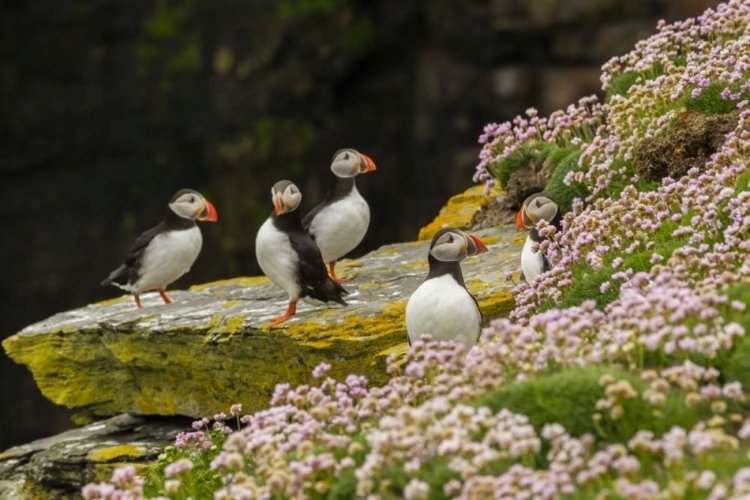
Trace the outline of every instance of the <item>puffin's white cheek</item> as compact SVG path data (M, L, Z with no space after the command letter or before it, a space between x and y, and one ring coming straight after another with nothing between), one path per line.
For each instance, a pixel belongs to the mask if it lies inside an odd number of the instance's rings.
M433 256L439 260L444 261L452 261L457 260L457 250L448 244L443 244L437 246L433 248L432 252Z

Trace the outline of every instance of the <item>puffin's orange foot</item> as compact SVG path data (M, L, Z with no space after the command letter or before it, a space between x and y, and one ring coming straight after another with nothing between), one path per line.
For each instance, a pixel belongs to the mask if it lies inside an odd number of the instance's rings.
M139 296L140 295L134 294L134 299L136 303L138 309L142 308L142 305Z
M296 302L290 302L288 306L287 311L282 315L272 319L268 326L270 328L271 328L287 320L293 316L296 312Z
M329 263L329 274L332 280L336 281L338 283L345 283L350 281L356 277L356 274L348 277L337 277L335 270L335 262L331 262L333 263Z
M356 274L348 277L338 277L334 275L331 275L331 278L338 283L344 283L348 282L352 280L356 277Z
M166 295L165 290L161 289L160 288L159 293L166 305L167 304L171 304L172 302L170 298Z

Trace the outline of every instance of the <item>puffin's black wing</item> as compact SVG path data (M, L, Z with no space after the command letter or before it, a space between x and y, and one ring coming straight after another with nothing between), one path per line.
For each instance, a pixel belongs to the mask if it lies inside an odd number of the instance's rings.
M480 330L477 339L477 342L481 336L482 330L483 321L484 321L483 315L480 307L479 306L477 299L469 292L470 297L472 298L475 303L475 304L480 315L480 319L479 326Z
M303 229L289 233L289 237L292 247L299 257L299 276L303 294L324 302L333 301L343 305L347 305L341 296L348 293L341 285L330 278L326 269L320 250L310 236Z
M127 276L130 282L137 282L137 272L140 265L141 259L145 250L151 241L159 234L163 231L164 222L140 234L136 239L125 259L124 263L110 274L101 284L106 286L110 284L114 281L123 276Z
M550 263L548 259L544 253L540 251L543 262L543 267L542 272L545 273L551 270L552 268Z

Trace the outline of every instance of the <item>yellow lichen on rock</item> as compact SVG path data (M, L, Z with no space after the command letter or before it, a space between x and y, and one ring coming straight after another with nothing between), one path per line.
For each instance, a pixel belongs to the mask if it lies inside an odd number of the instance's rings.
M429 224L421 229L418 236L418 240L430 240L441 229L448 227L453 227L461 229L468 229L474 214L479 208L489 203L502 192L497 188L493 188L488 196L484 195L484 186L475 186L458 195L451 197L448 202L441 210L437 217Z
M264 276L259 276L255 277L244 277L228 279L196 285L190 287L190 291L202 291L212 287L229 284L248 287L260 284L268 281L268 278Z
M93 449L89 455L89 459L94 462L111 462L115 460L131 459L135 459L143 457L147 454L146 450L133 444L122 444L103 448Z

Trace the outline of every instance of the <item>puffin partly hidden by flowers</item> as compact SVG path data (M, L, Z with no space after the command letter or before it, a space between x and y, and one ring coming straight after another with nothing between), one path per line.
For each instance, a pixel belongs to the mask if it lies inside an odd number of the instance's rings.
M530 196L524 201L516 219L516 226L519 231L528 230L529 232L522 252L521 259L522 270L526 281L530 284L535 277L550 270L551 266L545 254L537 248L535 252L534 248L545 239L539 233L536 227L538 221L543 220L555 227L559 231L561 227L562 215L556 202L552 200L550 196L544 193L537 193Z
M165 291L166 287L188 272L200 253L202 245L202 234L195 221L215 222L218 218L217 212L213 205L196 191L189 189L182 189L173 196L169 203L165 218L160 224L138 236L123 264L111 273L101 284L106 286L112 284L132 293L138 308L142 307L139 294L157 289L166 305L172 303ZM121 278L126 278L126 284L120 284L115 281Z
M350 281L354 277L344 278L337 277L335 270L336 261L354 249L363 239L368 229L370 221L370 210L367 203L357 190L355 180L358 175L376 170L376 165L370 157L353 149L341 149L335 153L330 167L334 175L332 186L323 201L309 212L301 222L321 251L323 260L328 266L331 277L338 282Z
M285 321L295 314L298 300L305 297L309 297L326 302L331 301L347 306L341 295L349 294L339 283L329 276L320 250L309 234L303 229L299 207L302 195L297 186L286 179L276 183L271 189L274 211L258 231L256 239L256 258L263 272L273 282L287 293L289 297L288 309L284 314L273 319L269 326L273 327Z
M477 302L471 293L467 290L463 279L460 262L467 257L477 255L487 251L486 245L477 237L457 229L447 228L441 230L433 237L428 254L429 271L425 280L410 297L405 310L407 333L409 344L419 339L423 333L431 334L433 340L462 342L468 347L475 345L479 339L483 318Z

